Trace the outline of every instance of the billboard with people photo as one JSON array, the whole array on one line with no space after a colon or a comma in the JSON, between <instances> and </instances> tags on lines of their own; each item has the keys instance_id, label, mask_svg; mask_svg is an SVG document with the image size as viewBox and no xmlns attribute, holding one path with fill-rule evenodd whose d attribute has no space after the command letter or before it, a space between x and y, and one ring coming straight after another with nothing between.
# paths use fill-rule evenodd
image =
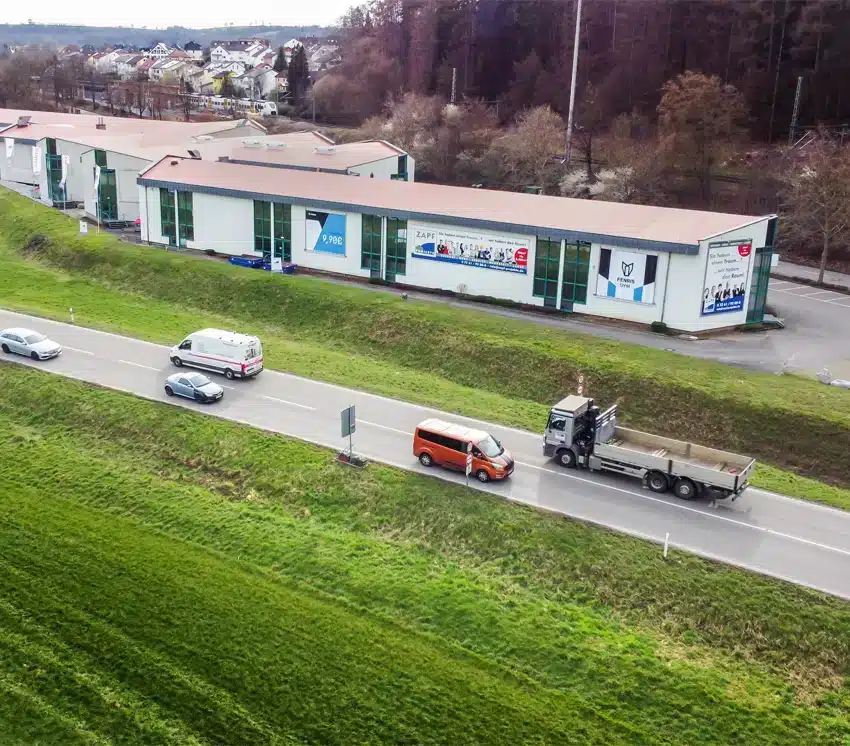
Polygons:
<instances>
[{"instance_id":1,"label":"billboard with people photo","mask_svg":"<svg viewBox=\"0 0 850 746\"><path fill-rule=\"evenodd\" d=\"M413 258L526 274L528 267L528 243L524 238L490 234L474 231L421 224L410 223L409 228L413 233L413 248L411 254Z\"/></svg>"},{"instance_id":2,"label":"billboard with people photo","mask_svg":"<svg viewBox=\"0 0 850 746\"><path fill-rule=\"evenodd\" d=\"M746 293L752 250L752 240L747 239L739 241L710 242L702 296L702 316L741 311L746 307Z\"/></svg>"}]
</instances>

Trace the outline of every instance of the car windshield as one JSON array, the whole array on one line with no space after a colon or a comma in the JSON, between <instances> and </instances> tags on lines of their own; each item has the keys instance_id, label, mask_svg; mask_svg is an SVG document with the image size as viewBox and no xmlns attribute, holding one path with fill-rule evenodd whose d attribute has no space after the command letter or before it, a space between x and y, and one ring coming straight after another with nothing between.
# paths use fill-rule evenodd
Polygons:
<instances>
[{"instance_id":1,"label":"car windshield","mask_svg":"<svg viewBox=\"0 0 850 746\"><path fill-rule=\"evenodd\" d=\"M488 435L477 443L478 448L488 457L495 457L500 455L505 451L501 445L496 439L489 435Z\"/></svg>"},{"instance_id":2,"label":"car windshield","mask_svg":"<svg viewBox=\"0 0 850 746\"><path fill-rule=\"evenodd\" d=\"M44 335L37 333L32 333L25 336L25 342L29 345L37 344L47 339Z\"/></svg>"},{"instance_id":3,"label":"car windshield","mask_svg":"<svg viewBox=\"0 0 850 746\"><path fill-rule=\"evenodd\" d=\"M205 376L200 374L194 374L188 377L188 379L193 386L198 387L202 387L212 382Z\"/></svg>"}]
</instances>

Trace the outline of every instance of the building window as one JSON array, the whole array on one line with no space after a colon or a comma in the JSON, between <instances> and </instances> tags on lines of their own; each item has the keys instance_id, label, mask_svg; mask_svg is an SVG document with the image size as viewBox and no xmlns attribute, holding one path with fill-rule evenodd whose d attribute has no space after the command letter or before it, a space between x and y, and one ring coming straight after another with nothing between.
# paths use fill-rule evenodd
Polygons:
<instances>
[{"instance_id":1,"label":"building window","mask_svg":"<svg viewBox=\"0 0 850 746\"><path fill-rule=\"evenodd\" d=\"M406 275L407 240L407 220L387 217L386 278L391 281L396 275Z\"/></svg>"},{"instance_id":2,"label":"building window","mask_svg":"<svg viewBox=\"0 0 850 746\"><path fill-rule=\"evenodd\" d=\"M291 205L285 204L274 203L274 257L281 257L284 262L291 262L291 234L292 230L291 221Z\"/></svg>"},{"instance_id":3,"label":"building window","mask_svg":"<svg viewBox=\"0 0 850 746\"><path fill-rule=\"evenodd\" d=\"M177 196L177 202L179 233L181 246L184 246L186 241L194 241L193 216L193 196L192 192L178 191Z\"/></svg>"},{"instance_id":4,"label":"building window","mask_svg":"<svg viewBox=\"0 0 850 746\"><path fill-rule=\"evenodd\" d=\"M176 246L176 218L174 200L173 194L166 188L160 188L160 203L161 231L162 235L167 237L169 245Z\"/></svg>"},{"instance_id":5,"label":"building window","mask_svg":"<svg viewBox=\"0 0 850 746\"><path fill-rule=\"evenodd\" d=\"M62 169L61 156L57 152L56 142L54 138L46 138L46 159L48 186L48 196L51 201L56 202L62 201L62 189L61 185L62 173Z\"/></svg>"},{"instance_id":6,"label":"building window","mask_svg":"<svg viewBox=\"0 0 850 746\"><path fill-rule=\"evenodd\" d=\"M584 242L576 242L574 243L566 243L563 270L562 282L561 310L571 311L574 303L586 304L591 248L591 244Z\"/></svg>"},{"instance_id":7,"label":"building window","mask_svg":"<svg viewBox=\"0 0 850 746\"><path fill-rule=\"evenodd\" d=\"M361 268L370 270L375 275L380 277L381 267L381 241L382 217L374 215L362 215L361 258Z\"/></svg>"},{"instance_id":8,"label":"building window","mask_svg":"<svg viewBox=\"0 0 850 746\"><path fill-rule=\"evenodd\" d=\"M397 170L397 174L391 176L391 179L396 180L407 180L407 169L408 155L402 155L398 157Z\"/></svg>"},{"instance_id":9,"label":"building window","mask_svg":"<svg viewBox=\"0 0 850 746\"><path fill-rule=\"evenodd\" d=\"M96 166L100 166L102 168L107 168L107 153L103 150L94 150L94 161Z\"/></svg>"},{"instance_id":10,"label":"building window","mask_svg":"<svg viewBox=\"0 0 850 746\"><path fill-rule=\"evenodd\" d=\"M544 306L556 307L557 303L558 281L561 247L561 241L557 239L550 239L537 237L534 271L533 288L533 295L544 299Z\"/></svg>"},{"instance_id":11,"label":"building window","mask_svg":"<svg viewBox=\"0 0 850 746\"><path fill-rule=\"evenodd\" d=\"M254 251L266 255L270 255L272 246L271 237L271 203L262 201L254 200Z\"/></svg>"},{"instance_id":12,"label":"building window","mask_svg":"<svg viewBox=\"0 0 850 746\"><path fill-rule=\"evenodd\" d=\"M102 169L98 186L98 211L99 219L103 221L113 221L118 219L118 207L116 175L114 170L106 169Z\"/></svg>"}]
</instances>

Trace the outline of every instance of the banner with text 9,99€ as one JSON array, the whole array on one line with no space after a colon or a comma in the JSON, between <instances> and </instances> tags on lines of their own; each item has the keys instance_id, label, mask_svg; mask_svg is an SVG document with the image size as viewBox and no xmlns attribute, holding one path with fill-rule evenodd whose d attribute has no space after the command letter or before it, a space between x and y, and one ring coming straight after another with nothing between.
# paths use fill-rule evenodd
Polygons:
<instances>
[{"instance_id":1,"label":"banner with text 9,99\u20ac","mask_svg":"<svg viewBox=\"0 0 850 746\"><path fill-rule=\"evenodd\" d=\"M344 256L346 252L345 241L346 216L341 214L313 211L307 210L306 215L306 250L311 252L322 253Z\"/></svg>"}]
</instances>

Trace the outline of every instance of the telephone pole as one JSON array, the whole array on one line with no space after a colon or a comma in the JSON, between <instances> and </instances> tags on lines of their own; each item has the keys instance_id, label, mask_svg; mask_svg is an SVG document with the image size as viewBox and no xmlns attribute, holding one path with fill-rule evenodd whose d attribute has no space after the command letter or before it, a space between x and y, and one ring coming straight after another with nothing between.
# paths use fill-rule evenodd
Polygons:
<instances>
[{"instance_id":1,"label":"telephone pole","mask_svg":"<svg viewBox=\"0 0 850 746\"><path fill-rule=\"evenodd\" d=\"M582 0L577 0L576 18L574 44L569 104L567 128L566 139L566 163L569 167L571 160L571 152L575 97L580 36L580 32L582 5Z\"/></svg>"}]
</instances>

